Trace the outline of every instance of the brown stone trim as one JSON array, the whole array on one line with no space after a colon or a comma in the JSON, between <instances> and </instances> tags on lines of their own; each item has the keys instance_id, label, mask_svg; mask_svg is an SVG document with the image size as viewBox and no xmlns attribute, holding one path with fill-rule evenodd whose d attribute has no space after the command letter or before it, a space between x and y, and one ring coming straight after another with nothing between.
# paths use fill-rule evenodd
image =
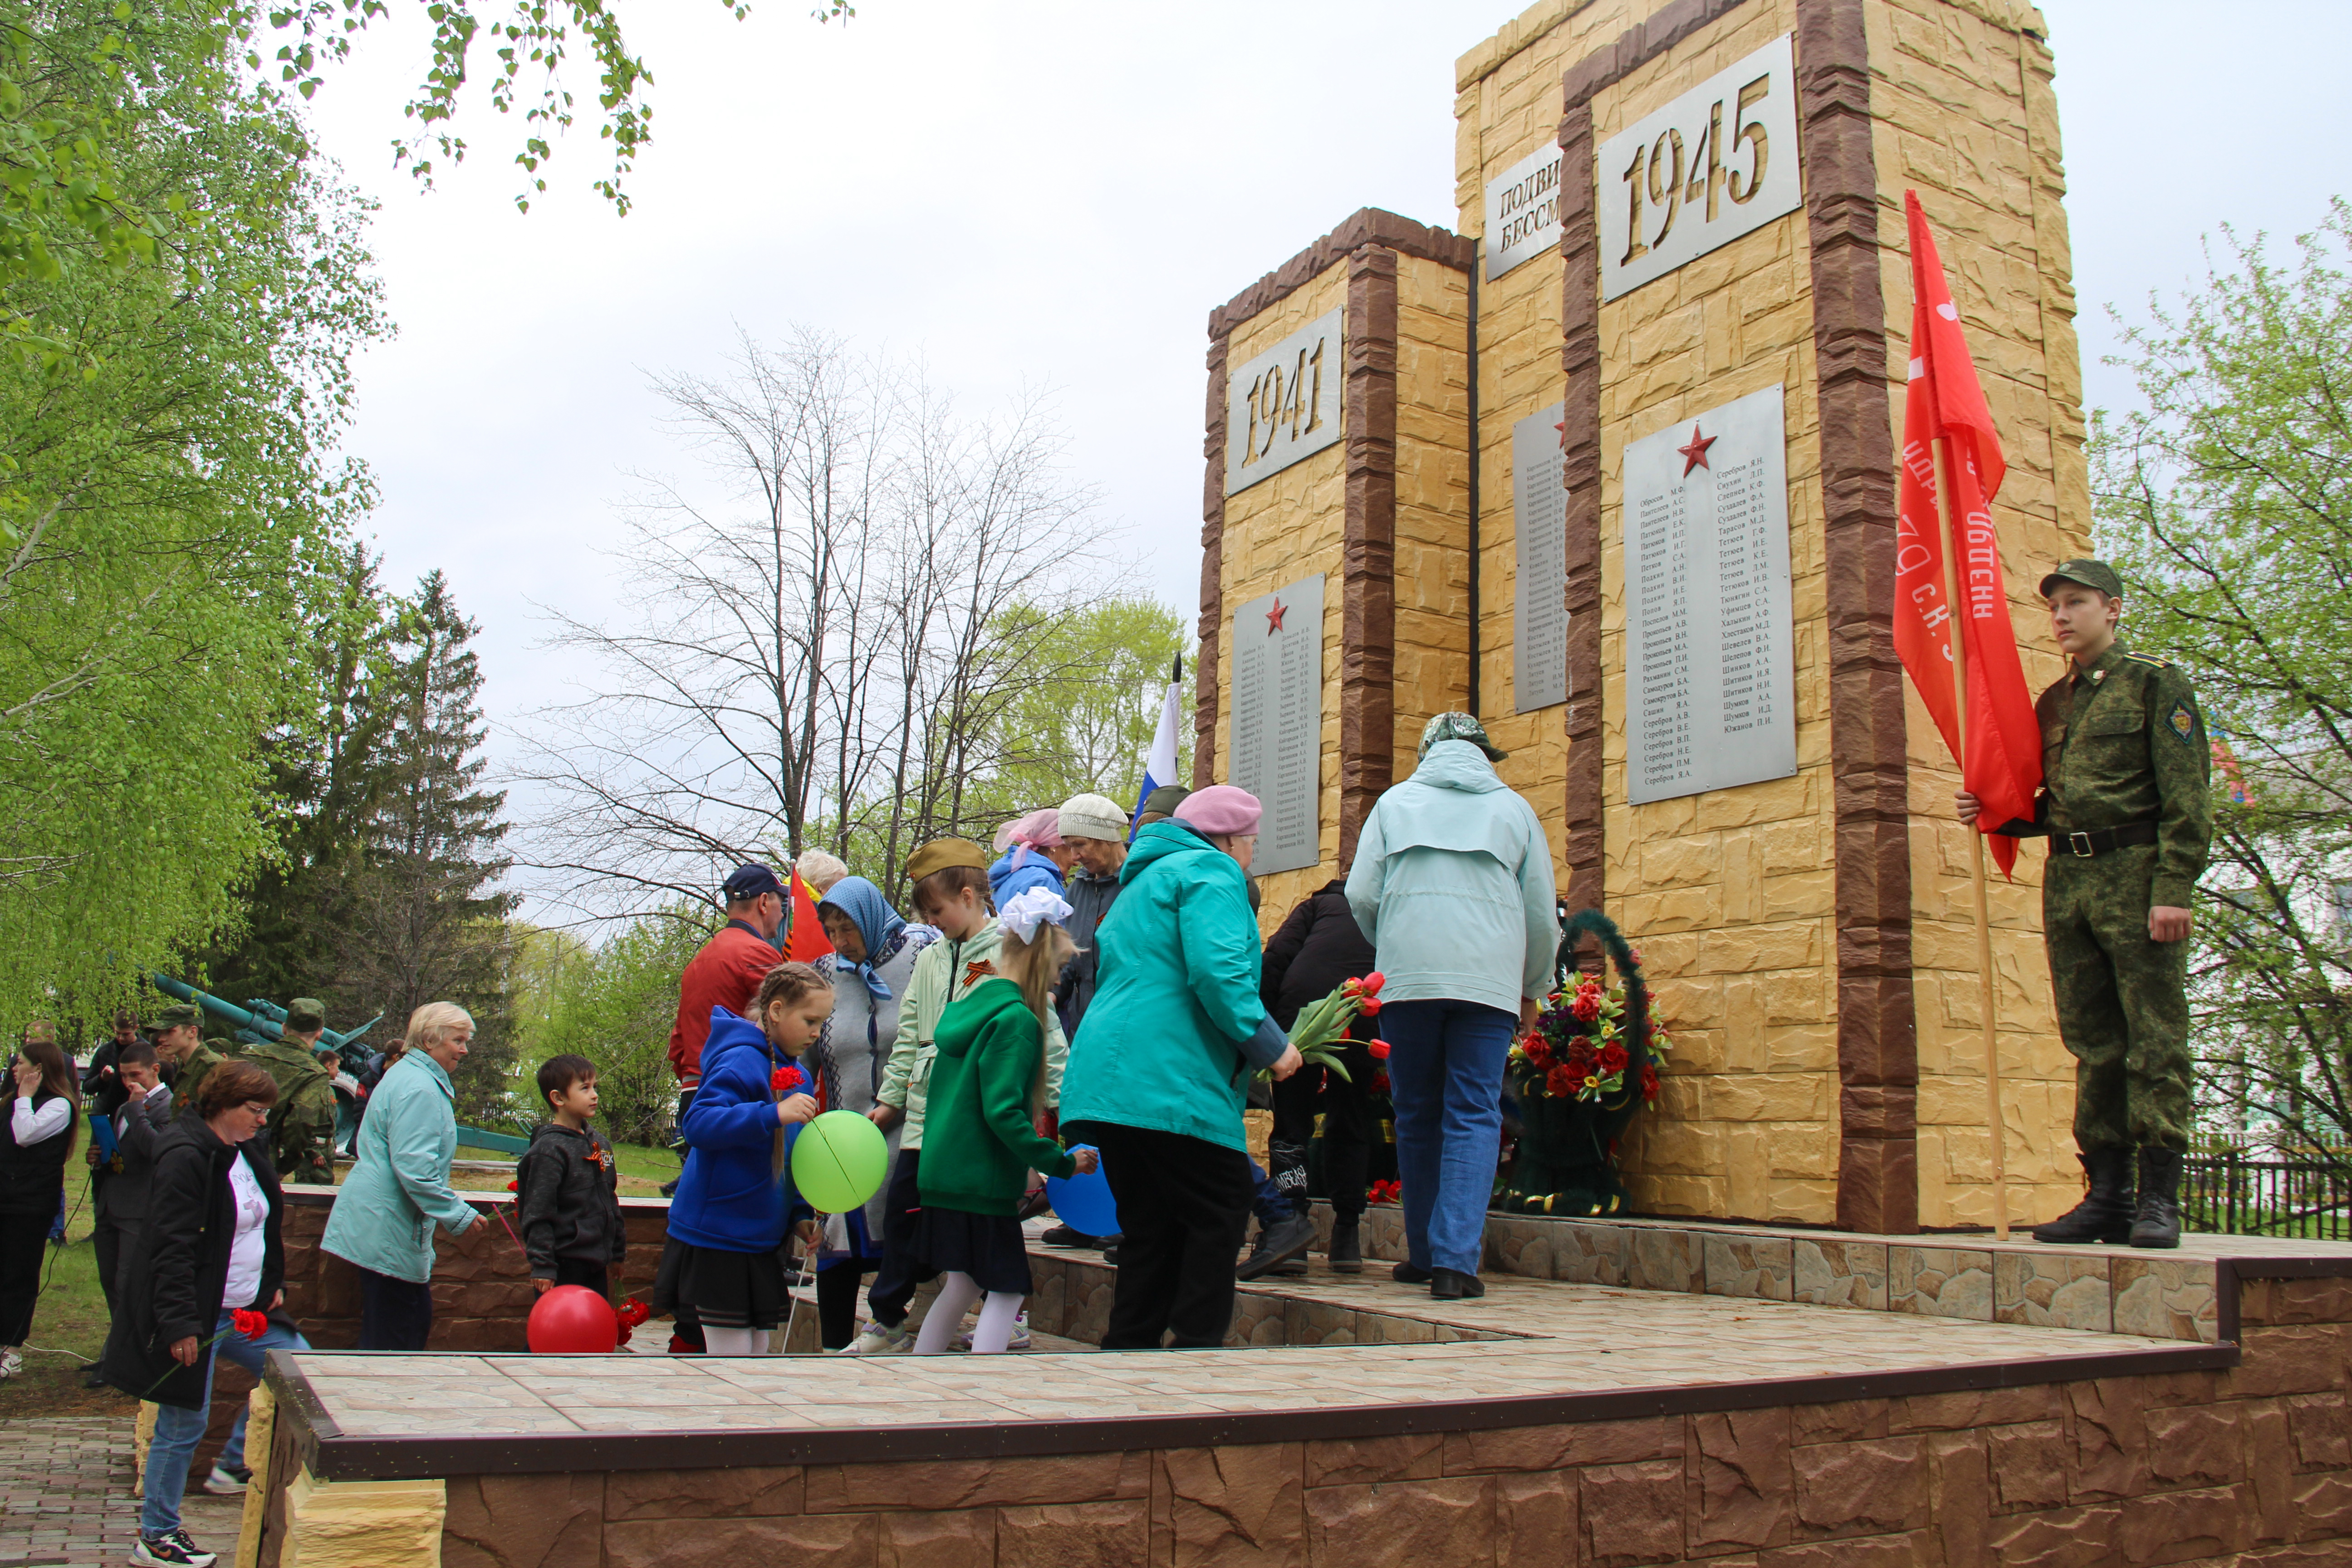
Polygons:
<instances>
[{"instance_id":1,"label":"brown stone trim","mask_svg":"<svg viewBox=\"0 0 2352 1568\"><path fill-rule=\"evenodd\" d=\"M1223 618L1222 574L1225 485L1227 336L1214 332L1207 355L1208 383L1204 448L1206 466L1203 498L1202 552L1196 658L1195 745L1192 788L1203 788L1216 782L1217 728L1219 716L1220 637Z\"/></svg>"},{"instance_id":2,"label":"brown stone trim","mask_svg":"<svg viewBox=\"0 0 2352 1568\"><path fill-rule=\"evenodd\" d=\"M318 1479L348 1479L963 1459L1307 1441L1359 1441L1378 1436L1578 1424L1924 1395L2139 1376L2229 1370L2242 1360L2237 1344L2178 1346L1891 1372L1429 1403L1406 1402L1296 1410L1051 1422L976 1423L823 1429L679 1431L661 1433L406 1437L329 1436L307 1426L317 1402L291 1396L301 1374L273 1355L269 1381L304 1431L298 1436Z\"/></svg>"},{"instance_id":3,"label":"brown stone trim","mask_svg":"<svg viewBox=\"0 0 2352 1568\"><path fill-rule=\"evenodd\" d=\"M1559 196L1562 221L1564 386L1562 458L1568 494L1565 524L1568 583L1565 828L1566 874L1560 892L1570 910L1603 908L1605 895L1601 537L1602 461L1599 395L1601 383L1597 216L1589 179L1561 179ZM1590 169L1594 156L1594 133L1589 100L1572 100L1560 130L1564 168Z\"/></svg>"},{"instance_id":4,"label":"brown stone trim","mask_svg":"<svg viewBox=\"0 0 2352 1568\"><path fill-rule=\"evenodd\" d=\"M1796 47L1812 284L1825 545L1832 779L1835 831L1841 1147L1837 1209L1840 1226L1887 1235L1917 1228L1916 1057L1904 677L1891 637L1896 488L1863 0L1799 0Z\"/></svg>"},{"instance_id":5,"label":"brown stone trim","mask_svg":"<svg viewBox=\"0 0 2352 1568\"><path fill-rule=\"evenodd\" d=\"M1560 184L1563 268L1564 473L1569 490L1566 522L1569 699L1564 718L1568 752L1564 809L1566 875L1560 893L1570 910L1603 907L1605 892L1602 735L1601 581L1599 288L1597 217L1590 179L1564 177ZM1563 77L1564 118L1558 132L1566 169L1590 171L1596 152L1590 100L1597 93L1733 9L1744 0L1676 0L1575 63Z\"/></svg>"},{"instance_id":6,"label":"brown stone trim","mask_svg":"<svg viewBox=\"0 0 2352 1568\"><path fill-rule=\"evenodd\" d=\"M1380 208L1361 208L1326 235L1210 313L1209 336L1222 342L1234 329L1272 307L1363 246L1373 245L1466 271L1475 262L1476 242L1444 229L1430 226Z\"/></svg>"},{"instance_id":7,"label":"brown stone trim","mask_svg":"<svg viewBox=\"0 0 2352 1568\"><path fill-rule=\"evenodd\" d=\"M1338 867L1349 865L1360 826L1392 778L1394 748L1394 561L1398 330L1398 251L1368 244L1349 253L1345 340L1345 439L1339 687L1339 773Z\"/></svg>"}]
</instances>

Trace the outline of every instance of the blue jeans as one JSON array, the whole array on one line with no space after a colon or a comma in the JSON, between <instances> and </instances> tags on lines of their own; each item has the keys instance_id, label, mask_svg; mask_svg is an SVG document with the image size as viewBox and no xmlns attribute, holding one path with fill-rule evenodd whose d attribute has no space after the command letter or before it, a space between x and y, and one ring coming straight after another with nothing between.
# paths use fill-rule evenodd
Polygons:
<instances>
[{"instance_id":1,"label":"blue jeans","mask_svg":"<svg viewBox=\"0 0 2352 1568\"><path fill-rule=\"evenodd\" d=\"M226 1333L205 1355L204 1384L208 1397L194 1410L160 1404L144 1470L141 1529L151 1539L180 1527L180 1505L194 1452L210 1420L209 1391L218 1354L259 1377L264 1370L266 1351L282 1348L310 1348L304 1337L273 1322L258 1340L248 1340L231 1331L231 1314L225 1308L220 1313L214 1333ZM219 1463L242 1468L247 1412L240 1408Z\"/></svg>"},{"instance_id":2,"label":"blue jeans","mask_svg":"<svg viewBox=\"0 0 2352 1568\"><path fill-rule=\"evenodd\" d=\"M1294 1210L1290 1200L1276 1184L1265 1169L1251 1159L1249 1163L1254 1181L1252 1209L1263 1228L1271 1228L1292 1216Z\"/></svg>"},{"instance_id":3,"label":"blue jeans","mask_svg":"<svg viewBox=\"0 0 2352 1568\"><path fill-rule=\"evenodd\" d=\"M1517 1026L1516 1016L1481 1004L1450 1000L1384 1002L1378 1016L1381 1037L1391 1046L1388 1065L1410 1262L1418 1268L1442 1268L1475 1275L1482 1260L1484 1223L1497 1167L1501 1126L1500 1096L1505 1061Z\"/></svg>"}]
</instances>

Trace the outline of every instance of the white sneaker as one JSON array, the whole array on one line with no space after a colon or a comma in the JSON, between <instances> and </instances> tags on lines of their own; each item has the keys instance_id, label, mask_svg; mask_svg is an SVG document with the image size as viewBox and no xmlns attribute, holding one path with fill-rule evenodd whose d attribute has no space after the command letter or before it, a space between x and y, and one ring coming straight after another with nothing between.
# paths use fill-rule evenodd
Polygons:
<instances>
[{"instance_id":1,"label":"white sneaker","mask_svg":"<svg viewBox=\"0 0 2352 1568\"><path fill-rule=\"evenodd\" d=\"M0 1380L19 1375L25 1368L21 1356L16 1348L0 1349Z\"/></svg>"},{"instance_id":2,"label":"white sneaker","mask_svg":"<svg viewBox=\"0 0 2352 1568\"><path fill-rule=\"evenodd\" d=\"M203 1489L208 1494L226 1496L243 1494L250 1485L250 1469L233 1468L216 1462L205 1481Z\"/></svg>"},{"instance_id":3,"label":"white sneaker","mask_svg":"<svg viewBox=\"0 0 2352 1568\"><path fill-rule=\"evenodd\" d=\"M903 1325L886 1325L877 1321L868 1321L853 1342L835 1353L845 1355L898 1354L912 1352L914 1338Z\"/></svg>"},{"instance_id":4,"label":"white sneaker","mask_svg":"<svg viewBox=\"0 0 2352 1568\"><path fill-rule=\"evenodd\" d=\"M1012 1333L1006 1348L1010 1352L1023 1352L1031 1349L1032 1340L1025 1310L1016 1314ZM957 1349L968 1352L972 1348L972 1332L965 1331L958 1335L954 1342Z\"/></svg>"},{"instance_id":5,"label":"white sneaker","mask_svg":"<svg viewBox=\"0 0 2352 1568\"><path fill-rule=\"evenodd\" d=\"M143 1568L212 1568L216 1561L216 1554L197 1549L184 1529L176 1529L163 1537L149 1538L142 1535L131 1553L130 1562Z\"/></svg>"}]
</instances>

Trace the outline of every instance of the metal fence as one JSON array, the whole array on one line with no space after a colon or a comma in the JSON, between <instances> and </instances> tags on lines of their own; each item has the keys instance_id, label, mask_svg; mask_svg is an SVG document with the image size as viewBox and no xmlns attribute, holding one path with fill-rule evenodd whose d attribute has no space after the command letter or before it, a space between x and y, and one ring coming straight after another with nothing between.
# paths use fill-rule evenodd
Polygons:
<instances>
[{"instance_id":1,"label":"metal fence","mask_svg":"<svg viewBox=\"0 0 2352 1568\"><path fill-rule=\"evenodd\" d=\"M2310 1239L2352 1240L2352 1162L2325 1158L2299 1158L2267 1152L2261 1158L2232 1150L2189 1155L2185 1164L2181 1195L2185 1226L2194 1231Z\"/></svg>"}]
</instances>

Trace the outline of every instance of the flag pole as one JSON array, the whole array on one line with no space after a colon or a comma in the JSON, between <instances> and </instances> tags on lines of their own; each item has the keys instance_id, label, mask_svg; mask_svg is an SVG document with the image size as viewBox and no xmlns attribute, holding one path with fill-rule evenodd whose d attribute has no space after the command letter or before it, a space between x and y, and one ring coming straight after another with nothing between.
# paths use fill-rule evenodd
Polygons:
<instances>
[{"instance_id":1,"label":"flag pole","mask_svg":"<svg viewBox=\"0 0 2352 1568\"><path fill-rule=\"evenodd\" d=\"M1982 828L1972 825L1969 828L1973 900L1981 995L1980 1016L1988 1103L1995 1239L2006 1242L2010 1236L2004 1159L2005 1129L1997 1044L1997 991L1990 941L1988 886ZM1966 678L1966 637L1956 621L1950 634L1956 700L1955 716L1961 752L1955 760L1965 773L1965 747L1969 715ZM1937 507L1944 515L1947 540L1957 545L1958 542L1950 526L1952 500L1948 444L1940 440L1936 443L1946 481L1938 486ZM1960 552L1951 549L1948 569L1956 579L1960 569ZM1951 601L1956 606L1963 602L1956 591Z\"/></svg>"}]
</instances>

